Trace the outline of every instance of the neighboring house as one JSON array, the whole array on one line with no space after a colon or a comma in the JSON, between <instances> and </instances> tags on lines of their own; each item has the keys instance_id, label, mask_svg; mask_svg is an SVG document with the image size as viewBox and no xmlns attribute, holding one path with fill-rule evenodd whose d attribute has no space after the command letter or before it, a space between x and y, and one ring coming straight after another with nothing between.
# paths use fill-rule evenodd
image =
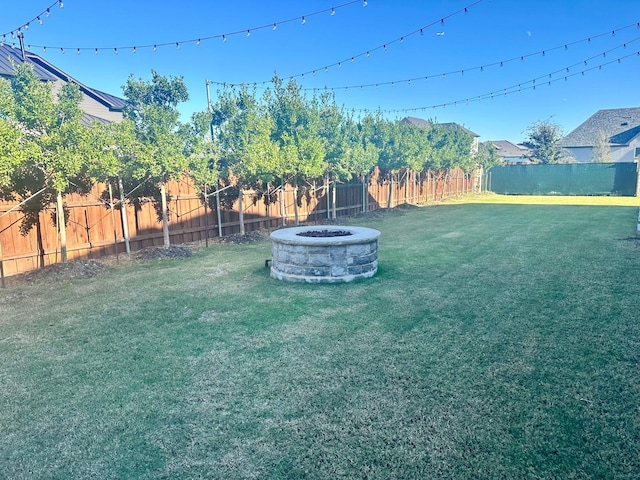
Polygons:
<instances>
[{"instance_id":1,"label":"neighboring house","mask_svg":"<svg viewBox=\"0 0 640 480\"><path fill-rule=\"evenodd\" d=\"M515 144L505 140L501 140L499 141L488 141L483 143L486 145L491 145L496 148L496 152L499 158L500 157L504 164L515 164L530 163L531 150L526 146L519 144Z\"/></svg>"},{"instance_id":2,"label":"neighboring house","mask_svg":"<svg viewBox=\"0 0 640 480\"><path fill-rule=\"evenodd\" d=\"M24 57L22 50L3 43L0 47L0 77L9 78L14 75L14 65L28 63L32 65L35 73L42 81L49 81L53 83L53 93L58 92L64 83L74 82L78 86L82 95L80 106L83 111L83 123L88 124L98 121L105 123L122 121L123 115L123 110L125 106L125 100L89 87L81 83L48 62L39 56L28 51L24 51Z\"/></svg>"},{"instance_id":3,"label":"neighboring house","mask_svg":"<svg viewBox=\"0 0 640 480\"><path fill-rule=\"evenodd\" d=\"M448 123L436 123L433 125L436 125L447 130L450 129L459 129L470 135L472 137L473 141L470 154L474 155L478 153L479 143L479 135L464 127L456 123L450 122ZM430 121L414 117L406 117L401 120L401 123L410 124L423 128L432 124Z\"/></svg>"},{"instance_id":4,"label":"neighboring house","mask_svg":"<svg viewBox=\"0 0 640 480\"><path fill-rule=\"evenodd\" d=\"M595 150L606 148L612 162L637 162L640 157L640 107L630 108L608 109L598 111L566 136L562 142L563 146L577 162L593 162Z\"/></svg>"}]
</instances>

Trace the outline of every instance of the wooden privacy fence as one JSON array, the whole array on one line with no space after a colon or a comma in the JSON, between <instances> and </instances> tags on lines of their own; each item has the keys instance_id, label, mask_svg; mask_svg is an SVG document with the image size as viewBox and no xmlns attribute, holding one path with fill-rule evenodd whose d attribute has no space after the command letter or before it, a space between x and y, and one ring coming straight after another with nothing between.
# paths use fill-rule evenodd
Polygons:
<instances>
[{"instance_id":1,"label":"wooden privacy fence","mask_svg":"<svg viewBox=\"0 0 640 480\"><path fill-rule=\"evenodd\" d=\"M310 186L297 204L298 221L308 223L321 222L327 219L406 204L425 204L477 190L479 183L479 175L458 170L447 171L405 172L391 182L352 183ZM124 218L118 208L113 208L100 197L106 189L105 184L96 184L90 194L83 196L72 194L65 197L67 212L67 250L69 259L90 259L106 255L125 252ZM60 247L54 206L40 213L35 226L23 236L20 227L24 214L15 204L0 202L0 276L8 276L60 262ZM186 178L166 185L169 196L169 228L171 243L177 244L202 241L211 238L236 234L241 231L237 200L231 209L207 209L192 182ZM243 213L246 231L275 228L295 223L295 188L285 184L283 197L278 190L278 201L269 205L260 200L254 201L252 191L243 191ZM151 200L143 201L139 208L126 204L126 214L130 251L163 244L162 222Z\"/></svg>"}]
</instances>

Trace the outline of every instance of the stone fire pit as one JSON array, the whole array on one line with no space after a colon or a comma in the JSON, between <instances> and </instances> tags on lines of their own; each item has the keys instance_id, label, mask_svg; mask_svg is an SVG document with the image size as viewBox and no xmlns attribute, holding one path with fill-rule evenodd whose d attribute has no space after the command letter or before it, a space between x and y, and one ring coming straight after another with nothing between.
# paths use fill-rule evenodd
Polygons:
<instances>
[{"instance_id":1,"label":"stone fire pit","mask_svg":"<svg viewBox=\"0 0 640 480\"><path fill-rule=\"evenodd\" d=\"M272 251L271 276L280 280L295 282L323 283L347 282L360 278L369 278L377 272L377 255L379 231L370 228L347 226L322 226L286 227L271 233Z\"/></svg>"}]
</instances>

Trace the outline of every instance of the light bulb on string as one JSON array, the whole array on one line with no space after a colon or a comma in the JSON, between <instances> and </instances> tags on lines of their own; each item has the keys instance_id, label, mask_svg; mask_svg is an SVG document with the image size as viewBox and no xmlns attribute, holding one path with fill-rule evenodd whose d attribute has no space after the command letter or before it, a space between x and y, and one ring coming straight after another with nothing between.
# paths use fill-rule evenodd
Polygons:
<instances>
[{"instance_id":1,"label":"light bulb on string","mask_svg":"<svg viewBox=\"0 0 640 480\"><path fill-rule=\"evenodd\" d=\"M304 16L301 18L301 23L303 26L306 22L306 20Z\"/></svg>"},{"instance_id":2,"label":"light bulb on string","mask_svg":"<svg viewBox=\"0 0 640 480\"><path fill-rule=\"evenodd\" d=\"M114 51L115 55L118 55L118 51L117 48L114 48Z\"/></svg>"},{"instance_id":3,"label":"light bulb on string","mask_svg":"<svg viewBox=\"0 0 640 480\"><path fill-rule=\"evenodd\" d=\"M196 40L196 45L200 45L201 40L199 39Z\"/></svg>"},{"instance_id":4,"label":"light bulb on string","mask_svg":"<svg viewBox=\"0 0 640 480\"><path fill-rule=\"evenodd\" d=\"M27 23L24 25L24 29L27 30L28 30L30 25L31 24Z\"/></svg>"},{"instance_id":5,"label":"light bulb on string","mask_svg":"<svg viewBox=\"0 0 640 480\"><path fill-rule=\"evenodd\" d=\"M47 8L45 12L45 15L47 18L50 17L50 8Z\"/></svg>"},{"instance_id":6,"label":"light bulb on string","mask_svg":"<svg viewBox=\"0 0 640 480\"><path fill-rule=\"evenodd\" d=\"M367 0L363 0L363 7L366 7L368 4Z\"/></svg>"},{"instance_id":7,"label":"light bulb on string","mask_svg":"<svg viewBox=\"0 0 640 480\"><path fill-rule=\"evenodd\" d=\"M80 55L80 48L77 48L77 55Z\"/></svg>"},{"instance_id":8,"label":"light bulb on string","mask_svg":"<svg viewBox=\"0 0 640 480\"><path fill-rule=\"evenodd\" d=\"M223 33L222 38L223 43L226 43L227 40L226 35L224 35Z\"/></svg>"},{"instance_id":9,"label":"light bulb on string","mask_svg":"<svg viewBox=\"0 0 640 480\"><path fill-rule=\"evenodd\" d=\"M60 48L61 54L62 54L66 53L65 52L63 47Z\"/></svg>"},{"instance_id":10,"label":"light bulb on string","mask_svg":"<svg viewBox=\"0 0 640 480\"><path fill-rule=\"evenodd\" d=\"M132 48L132 53L134 53L135 54L137 50L135 46Z\"/></svg>"},{"instance_id":11,"label":"light bulb on string","mask_svg":"<svg viewBox=\"0 0 640 480\"><path fill-rule=\"evenodd\" d=\"M96 55L98 55L98 50L99 49L95 48L94 53Z\"/></svg>"},{"instance_id":12,"label":"light bulb on string","mask_svg":"<svg viewBox=\"0 0 640 480\"><path fill-rule=\"evenodd\" d=\"M278 24L274 23L272 29L274 32L277 28L277 25Z\"/></svg>"},{"instance_id":13,"label":"light bulb on string","mask_svg":"<svg viewBox=\"0 0 640 480\"><path fill-rule=\"evenodd\" d=\"M155 52L157 49L157 45L153 45L153 51Z\"/></svg>"},{"instance_id":14,"label":"light bulb on string","mask_svg":"<svg viewBox=\"0 0 640 480\"><path fill-rule=\"evenodd\" d=\"M41 25L43 25L43 21L40 17L39 15L37 18L38 23Z\"/></svg>"},{"instance_id":15,"label":"light bulb on string","mask_svg":"<svg viewBox=\"0 0 640 480\"><path fill-rule=\"evenodd\" d=\"M57 3L59 3L59 7L62 8L64 7L64 5L62 1L63 0L61 0Z\"/></svg>"},{"instance_id":16,"label":"light bulb on string","mask_svg":"<svg viewBox=\"0 0 640 480\"><path fill-rule=\"evenodd\" d=\"M331 16L334 16L335 14L335 9L333 6L331 9Z\"/></svg>"},{"instance_id":17,"label":"light bulb on string","mask_svg":"<svg viewBox=\"0 0 640 480\"><path fill-rule=\"evenodd\" d=\"M252 36L251 35L251 31L249 30L247 30L246 35L248 37Z\"/></svg>"}]
</instances>

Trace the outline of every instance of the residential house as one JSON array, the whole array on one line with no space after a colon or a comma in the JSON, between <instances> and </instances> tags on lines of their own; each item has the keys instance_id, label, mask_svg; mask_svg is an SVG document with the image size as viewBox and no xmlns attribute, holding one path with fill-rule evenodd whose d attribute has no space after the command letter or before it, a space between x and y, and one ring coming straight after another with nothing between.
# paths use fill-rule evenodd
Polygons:
<instances>
[{"instance_id":1,"label":"residential house","mask_svg":"<svg viewBox=\"0 0 640 480\"><path fill-rule=\"evenodd\" d=\"M453 122L448 123L437 123L433 124L436 125L447 130L450 129L459 129L468 134L472 137L473 141L470 154L474 155L478 153L479 143L479 135L468 129L458 124ZM432 125L432 122L420 118L412 117L406 117L401 120L401 123L412 124L421 128L428 127L426 126Z\"/></svg>"},{"instance_id":2,"label":"residential house","mask_svg":"<svg viewBox=\"0 0 640 480\"><path fill-rule=\"evenodd\" d=\"M530 158L532 154L531 150L527 147L521 144L515 144L506 140L502 140L498 141L488 141L483 143L488 146L491 145L496 149L497 156L500 157L504 164L520 164L531 163Z\"/></svg>"},{"instance_id":3,"label":"residential house","mask_svg":"<svg viewBox=\"0 0 640 480\"><path fill-rule=\"evenodd\" d=\"M562 145L577 162L593 162L598 150L605 149L612 162L637 162L640 157L640 107L629 108L607 109L598 111L566 136L563 140Z\"/></svg>"},{"instance_id":4,"label":"residential house","mask_svg":"<svg viewBox=\"0 0 640 480\"><path fill-rule=\"evenodd\" d=\"M73 82L78 86L82 95L80 106L83 112L83 123L88 124L96 121L105 122L117 122L122 120L125 103L123 99L87 86L73 78L38 55L7 44L0 44L0 77L9 78L14 74L14 66L26 63L33 65L34 73L43 81L53 82L53 93L58 92L64 83Z\"/></svg>"}]
</instances>

